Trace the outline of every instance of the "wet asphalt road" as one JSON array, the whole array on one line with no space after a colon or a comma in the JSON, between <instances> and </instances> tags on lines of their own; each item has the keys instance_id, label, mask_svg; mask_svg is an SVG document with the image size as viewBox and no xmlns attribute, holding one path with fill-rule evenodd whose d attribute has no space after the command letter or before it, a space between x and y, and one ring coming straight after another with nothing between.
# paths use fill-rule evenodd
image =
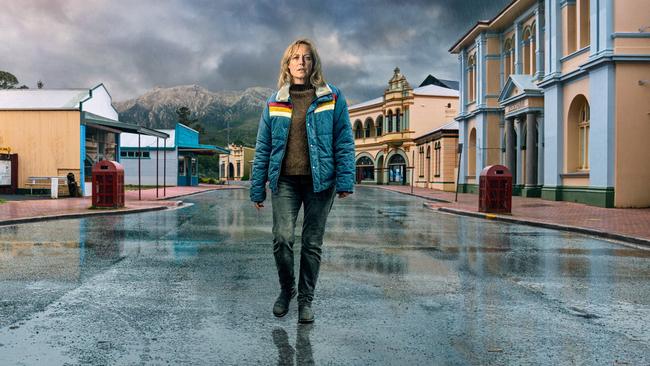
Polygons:
<instances>
[{"instance_id":1,"label":"wet asphalt road","mask_svg":"<svg viewBox=\"0 0 650 366\"><path fill-rule=\"evenodd\" d=\"M322 266L314 304L317 319L313 325L298 325L295 301L287 317L277 319L270 313L278 288L271 248L271 202L258 214L248 200L248 190L211 192L186 198L192 207L163 212L35 223L0 228L0 365L124 364L403 365L650 365L650 252L580 235L443 214L422 208L422 199L361 186L352 197L336 201L329 219Z\"/></svg>"}]
</instances>

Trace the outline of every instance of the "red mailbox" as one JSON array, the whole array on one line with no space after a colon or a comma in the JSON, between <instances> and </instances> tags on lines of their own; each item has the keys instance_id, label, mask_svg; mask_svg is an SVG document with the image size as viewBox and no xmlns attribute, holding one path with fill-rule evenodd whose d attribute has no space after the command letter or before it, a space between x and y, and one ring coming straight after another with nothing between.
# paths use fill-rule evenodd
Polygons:
<instances>
[{"instance_id":1,"label":"red mailbox","mask_svg":"<svg viewBox=\"0 0 650 366\"><path fill-rule=\"evenodd\" d=\"M492 165L484 168L480 174L479 187L479 211L489 213L511 213L512 201L512 175L507 167L500 165Z\"/></svg>"},{"instance_id":2,"label":"red mailbox","mask_svg":"<svg viewBox=\"0 0 650 366\"><path fill-rule=\"evenodd\" d=\"M109 207L113 208L124 207L124 170L121 164L114 161L102 160L92 166L92 207Z\"/></svg>"}]
</instances>

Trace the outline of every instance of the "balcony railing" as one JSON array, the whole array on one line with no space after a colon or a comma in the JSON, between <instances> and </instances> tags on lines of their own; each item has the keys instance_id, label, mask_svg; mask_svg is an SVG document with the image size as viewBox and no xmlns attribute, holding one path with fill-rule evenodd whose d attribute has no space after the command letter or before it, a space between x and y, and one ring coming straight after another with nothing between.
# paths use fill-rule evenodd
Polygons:
<instances>
[{"instance_id":1,"label":"balcony railing","mask_svg":"<svg viewBox=\"0 0 650 366\"><path fill-rule=\"evenodd\" d=\"M366 144L371 144L380 143L378 144L386 143L388 144L401 142L405 140L409 140L413 138L413 131L403 130L404 131L386 133L380 136L374 136L358 138L355 139L355 145Z\"/></svg>"}]
</instances>

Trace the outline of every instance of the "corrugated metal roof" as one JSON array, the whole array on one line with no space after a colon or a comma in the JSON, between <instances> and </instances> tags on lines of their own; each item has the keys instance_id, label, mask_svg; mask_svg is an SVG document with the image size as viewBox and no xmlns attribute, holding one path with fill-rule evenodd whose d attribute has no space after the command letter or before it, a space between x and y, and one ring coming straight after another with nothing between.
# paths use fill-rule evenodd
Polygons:
<instances>
[{"instance_id":1,"label":"corrugated metal roof","mask_svg":"<svg viewBox=\"0 0 650 366\"><path fill-rule=\"evenodd\" d=\"M379 98L372 99L367 101L356 104L349 107L349 109L354 109L361 108L373 105L378 104L383 102L383 97L379 97Z\"/></svg>"},{"instance_id":2,"label":"corrugated metal roof","mask_svg":"<svg viewBox=\"0 0 650 366\"><path fill-rule=\"evenodd\" d=\"M446 88L431 84L427 85L413 89L413 92L415 95L430 96L459 97L459 91L454 89ZM382 103L384 100L382 96L378 98L372 99L367 101L356 104L349 107L349 110L352 110L370 106Z\"/></svg>"},{"instance_id":3,"label":"corrugated metal roof","mask_svg":"<svg viewBox=\"0 0 650 366\"><path fill-rule=\"evenodd\" d=\"M444 96L459 97L459 91L457 90L442 87L435 85L426 85L424 86L413 89L413 93L416 95L431 96Z\"/></svg>"},{"instance_id":4,"label":"corrugated metal roof","mask_svg":"<svg viewBox=\"0 0 650 366\"><path fill-rule=\"evenodd\" d=\"M460 124L456 121L452 121L444 125L423 133L413 138L415 139L434 133L437 131L444 130L458 130Z\"/></svg>"},{"instance_id":5,"label":"corrugated metal roof","mask_svg":"<svg viewBox=\"0 0 650 366\"><path fill-rule=\"evenodd\" d=\"M90 97L90 89L7 89L5 90L0 90L0 110L54 110L59 109L63 110L78 109L80 102Z\"/></svg>"}]
</instances>

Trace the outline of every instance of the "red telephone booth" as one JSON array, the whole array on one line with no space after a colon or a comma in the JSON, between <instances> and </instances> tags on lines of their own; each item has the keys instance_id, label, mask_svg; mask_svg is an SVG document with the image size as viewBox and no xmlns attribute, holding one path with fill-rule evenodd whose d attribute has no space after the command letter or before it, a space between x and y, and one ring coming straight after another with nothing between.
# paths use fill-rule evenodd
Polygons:
<instances>
[{"instance_id":1,"label":"red telephone booth","mask_svg":"<svg viewBox=\"0 0 650 366\"><path fill-rule=\"evenodd\" d=\"M92 207L108 207L113 208L124 207L124 170L121 164L114 161L102 160L92 166Z\"/></svg>"},{"instance_id":2,"label":"red telephone booth","mask_svg":"<svg viewBox=\"0 0 650 366\"><path fill-rule=\"evenodd\" d=\"M479 183L479 211L489 213L511 213L512 201L512 175L507 167L500 165L492 165L484 168L480 174Z\"/></svg>"}]
</instances>

